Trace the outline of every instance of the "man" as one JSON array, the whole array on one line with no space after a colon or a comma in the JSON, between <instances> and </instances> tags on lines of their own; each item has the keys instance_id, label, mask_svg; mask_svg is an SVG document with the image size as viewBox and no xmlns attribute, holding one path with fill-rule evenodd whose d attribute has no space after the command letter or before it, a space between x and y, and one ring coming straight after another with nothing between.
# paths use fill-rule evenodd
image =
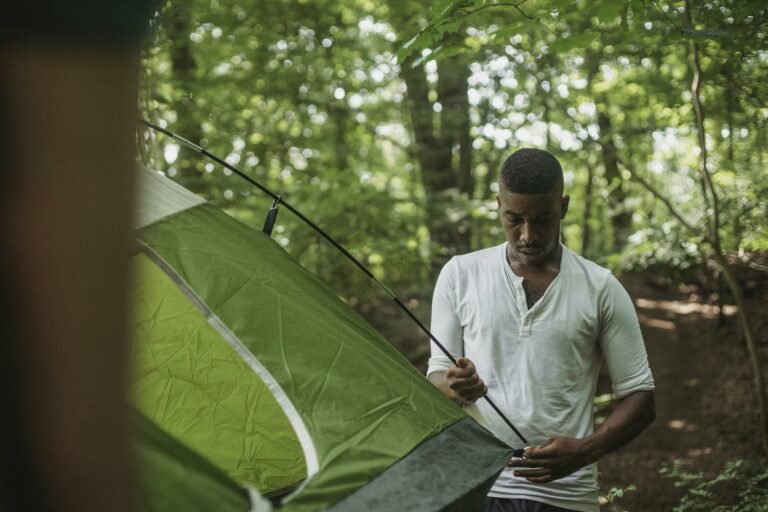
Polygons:
<instances>
[{"instance_id":1,"label":"man","mask_svg":"<svg viewBox=\"0 0 768 512\"><path fill-rule=\"evenodd\" d=\"M654 419L653 381L632 300L611 272L575 254L560 244L560 223L568 211L569 196L563 194L563 172L555 156L537 149L521 149L510 156L502 166L497 201L507 243L451 259L442 270L435 287L432 309L432 331L457 359L455 367L433 344L427 377L447 396L460 404L483 425L513 447L520 447L520 441L484 400L477 400L487 393L530 442L522 459L511 459L491 490L480 511L598 511L595 461L605 454L630 442ZM603 425L593 433L592 403L601 362L604 357L619 404Z\"/></svg>"}]
</instances>

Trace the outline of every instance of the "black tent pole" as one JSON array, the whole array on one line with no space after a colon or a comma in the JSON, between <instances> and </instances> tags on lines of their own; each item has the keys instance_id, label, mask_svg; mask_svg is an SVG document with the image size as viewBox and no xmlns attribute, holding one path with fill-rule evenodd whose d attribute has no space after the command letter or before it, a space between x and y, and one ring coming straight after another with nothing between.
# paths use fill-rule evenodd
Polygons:
<instances>
[{"instance_id":1,"label":"black tent pole","mask_svg":"<svg viewBox=\"0 0 768 512\"><path fill-rule=\"evenodd\" d=\"M204 148L173 132L142 119L138 119L140 123L180 142L186 146L228 169L273 199L273 204L268 212L263 231L270 236L277 214L277 208L280 203L335 247L351 261L390 297L418 326L455 366L456 359L406 305L385 285L374 276L372 272L327 233L278 195L224 160L211 153ZM487 394L482 397L525 445L529 444L526 439L492 400ZM513 456L522 457L524 448L514 450Z\"/></svg>"}]
</instances>

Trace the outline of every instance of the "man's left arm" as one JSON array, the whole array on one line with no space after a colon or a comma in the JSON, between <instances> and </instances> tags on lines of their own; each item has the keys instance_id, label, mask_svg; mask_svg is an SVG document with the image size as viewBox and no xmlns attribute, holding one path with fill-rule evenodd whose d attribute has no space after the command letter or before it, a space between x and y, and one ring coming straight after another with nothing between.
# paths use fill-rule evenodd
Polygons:
<instances>
[{"instance_id":1,"label":"man's left arm","mask_svg":"<svg viewBox=\"0 0 768 512\"><path fill-rule=\"evenodd\" d=\"M544 445L527 449L524 459L514 459L507 465L511 467L532 468L515 471L516 476L527 477L531 482L545 483L568 475L582 467L596 461L604 455L627 444L643 431L655 419L654 385L638 320L631 298L615 277L610 274L598 299L601 320L599 341L611 379L615 395L620 398L620 402L605 422L593 433L583 438L561 437L550 438Z\"/></svg>"},{"instance_id":2,"label":"man's left arm","mask_svg":"<svg viewBox=\"0 0 768 512\"><path fill-rule=\"evenodd\" d=\"M554 437L541 446L527 449L523 459L512 459L507 466L520 468L514 472L515 476L526 477L529 481L537 483L546 483L569 475L580 468L596 461L606 454L627 444L643 431L655 418L654 396L651 390L636 391L624 397L601 427L591 435L584 438Z\"/></svg>"}]
</instances>

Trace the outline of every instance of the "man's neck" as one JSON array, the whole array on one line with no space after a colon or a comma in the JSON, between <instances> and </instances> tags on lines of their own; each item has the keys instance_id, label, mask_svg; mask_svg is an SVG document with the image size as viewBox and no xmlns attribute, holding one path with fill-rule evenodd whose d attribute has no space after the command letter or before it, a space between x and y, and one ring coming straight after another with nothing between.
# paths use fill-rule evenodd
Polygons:
<instances>
[{"instance_id":1,"label":"man's neck","mask_svg":"<svg viewBox=\"0 0 768 512\"><path fill-rule=\"evenodd\" d=\"M563 250L562 244L558 244L556 248L549 254L545 260L535 265L531 264L527 264L517 259L514 255L509 244L507 244L506 255L506 259L510 267L515 274L523 278L530 277L543 277L547 276L554 277L560 272L560 266Z\"/></svg>"}]
</instances>

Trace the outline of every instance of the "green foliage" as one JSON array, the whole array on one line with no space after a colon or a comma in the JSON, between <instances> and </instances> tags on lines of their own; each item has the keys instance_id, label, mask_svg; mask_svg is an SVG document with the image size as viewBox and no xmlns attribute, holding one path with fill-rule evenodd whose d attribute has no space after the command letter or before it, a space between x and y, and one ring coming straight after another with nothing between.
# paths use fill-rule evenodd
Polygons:
<instances>
[{"instance_id":1,"label":"green foliage","mask_svg":"<svg viewBox=\"0 0 768 512\"><path fill-rule=\"evenodd\" d=\"M423 230L422 197L415 168L402 148L407 142L400 106L404 87L397 82L392 50L393 30L378 20L385 10L369 2L224 2L167 3L156 23L154 38L145 50L141 105L146 118L188 137L274 190L333 235L384 280L407 288L424 279L427 239ZM271 201L251 186L198 155L180 150L174 141L148 131L143 134L145 164L165 172L256 228L260 228ZM274 238L317 274L336 284L340 293L350 296L374 292L365 276L354 271L354 267L283 208L279 216ZM195 67L185 72L178 67L179 52L193 56Z\"/></svg>"},{"instance_id":2,"label":"green foliage","mask_svg":"<svg viewBox=\"0 0 768 512\"><path fill-rule=\"evenodd\" d=\"M616 402L616 396L612 393L605 393L607 394L596 395L593 399L593 416L595 419L595 424L598 425L602 424L605 420L609 410Z\"/></svg>"},{"instance_id":3,"label":"green foliage","mask_svg":"<svg viewBox=\"0 0 768 512\"><path fill-rule=\"evenodd\" d=\"M691 95L690 40L701 45L709 165L721 200L723 245L729 250L768 250L768 182L764 176L768 157L768 82L764 78L768 16L763 2L696 1L693 26L689 26L682 5L622 0L494 2L482 0L439 0L431 4L393 0L290 1L168 0L153 25L155 30L144 50L140 106L143 116L203 145L282 195L341 242L396 291L422 296L429 295L436 249L429 240L439 239L429 206L440 200L442 214L453 219L441 228L466 232L473 250L504 241L495 210L494 186L501 161L515 148L534 145L551 150L563 163L572 206L562 228L568 246L620 271L659 265L682 269L700 264L705 247L699 233L692 233L627 172L627 165L672 202L682 218L703 232L708 206L701 192ZM452 121L444 98L449 77L466 65L469 77L454 97L467 98L471 185L463 192L451 186L436 195L425 187L413 114L414 99L405 82L418 74L425 87L422 104L429 114L427 128L438 138ZM259 230L271 201L236 177L148 129L139 134L144 163L163 171ZM354 298L376 293L367 278L283 209L273 237L344 296ZM621 163L610 171L604 148L610 140ZM598 121L600 113L610 121L610 128ZM460 158L454 142L453 160Z\"/></svg>"},{"instance_id":4,"label":"green foliage","mask_svg":"<svg viewBox=\"0 0 768 512\"><path fill-rule=\"evenodd\" d=\"M600 40L600 32L582 32L584 33L573 34L565 38L561 38L555 41L549 49L554 53L558 53L577 48L589 48L594 43Z\"/></svg>"},{"instance_id":5,"label":"green foliage","mask_svg":"<svg viewBox=\"0 0 768 512\"><path fill-rule=\"evenodd\" d=\"M637 491L635 484L630 484L629 486L622 488L615 487L610 489L603 497L607 505L608 510L611 512L628 512L622 507L620 502L622 498L624 498L625 493Z\"/></svg>"},{"instance_id":6,"label":"green foliage","mask_svg":"<svg viewBox=\"0 0 768 512\"><path fill-rule=\"evenodd\" d=\"M692 473L686 469L680 460L659 470L662 475L675 480L675 486L685 488L686 492L679 505L674 508L673 512L703 511L710 512L768 512L768 469L748 464L743 460L730 461L713 477L709 478L700 473Z\"/></svg>"}]
</instances>

